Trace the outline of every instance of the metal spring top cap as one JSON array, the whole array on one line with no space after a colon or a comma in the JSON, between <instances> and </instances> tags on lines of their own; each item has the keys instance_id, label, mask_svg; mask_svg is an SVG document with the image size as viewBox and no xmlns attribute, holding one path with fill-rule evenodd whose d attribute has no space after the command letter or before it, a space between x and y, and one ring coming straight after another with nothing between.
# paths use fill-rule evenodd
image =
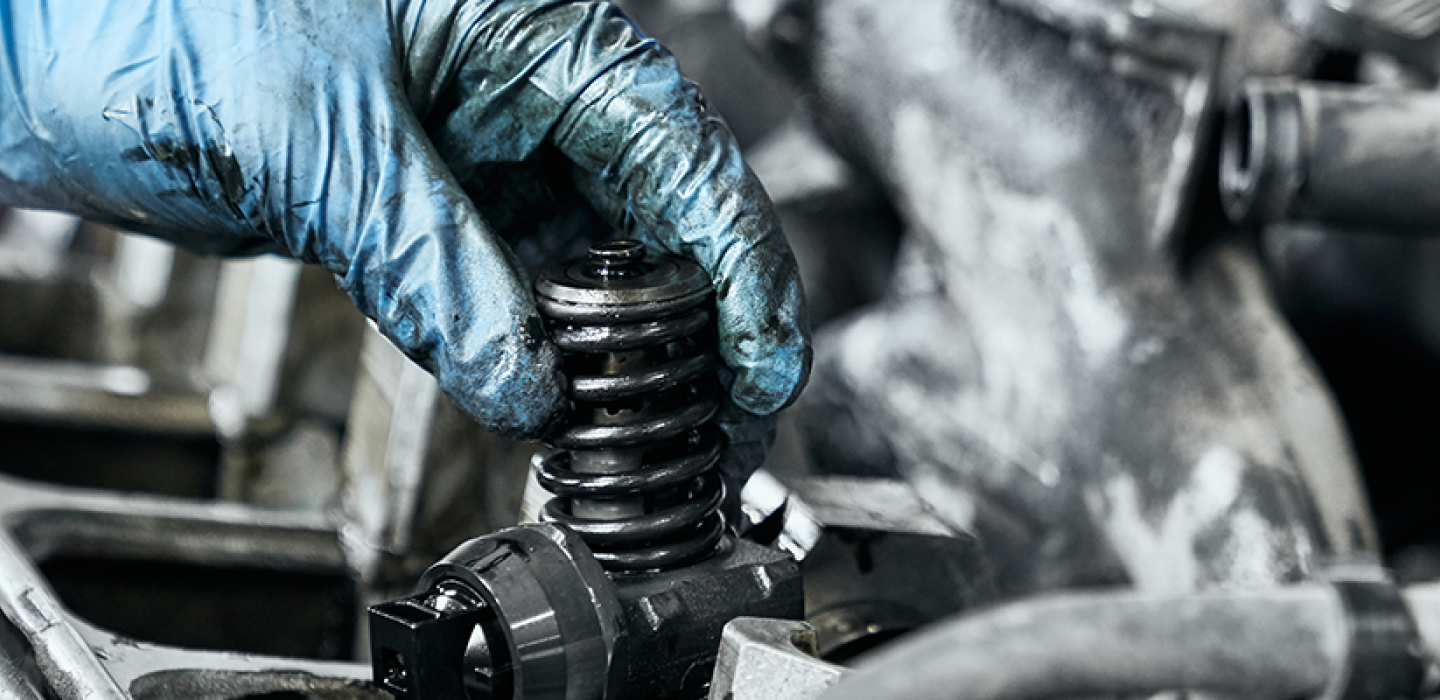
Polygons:
<instances>
[{"instance_id":1,"label":"metal spring top cap","mask_svg":"<svg viewBox=\"0 0 1440 700\"><path fill-rule=\"evenodd\" d=\"M587 256L570 260L547 269L536 282L537 301L543 313L553 319L578 322L597 321L622 322L662 316L688 309L703 302L711 292L711 282L703 270L690 260L666 254L648 255L644 245L635 240L619 239L597 244L591 247Z\"/></svg>"},{"instance_id":2,"label":"metal spring top cap","mask_svg":"<svg viewBox=\"0 0 1440 700\"><path fill-rule=\"evenodd\" d=\"M628 238L600 243L590 247L588 253L589 260L598 265L595 273L606 276L639 274L643 272L642 262L647 254L643 244Z\"/></svg>"}]
</instances>

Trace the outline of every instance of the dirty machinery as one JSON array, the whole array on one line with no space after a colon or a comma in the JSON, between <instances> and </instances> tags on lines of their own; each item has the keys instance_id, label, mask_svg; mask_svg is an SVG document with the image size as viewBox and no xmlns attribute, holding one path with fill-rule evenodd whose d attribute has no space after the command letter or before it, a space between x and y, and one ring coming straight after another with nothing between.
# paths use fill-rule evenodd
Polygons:
<instances>
[{"instance_id":1,"label":"dirty machinery","mask_svg":"<svg viewBox=\"0 0 1440 700\"><path fill-rule=\"evenodd\" d=\"M572 407L542 452L478 431L423 372L364 324L328 278L277 259L219 265L80 222L16 211L0 215L0 636L0 698L215 698L501 699L699 698L742 700L1143 696L1178 690L1237 696L1385 700L1440 692L1440 528L1429 434L1440 384L1440 240L1440 4L1410 0L1231 2L1076 0L749 0L733 4L632 0L625 9L672 48L726 118L773 198L799 262L816 321L815 371L803 396L783 413L766 463L733 468L743 438L727 438L711 282L690 260L630 241L515 243L565 368ZM564 245L585 256L545 267Z\"/></svg>"},{"instance_id":2,"label":"dirty machinery","mask_svg":"<svg viewBox=\"0 0 1440 700\"><path fill-rule=\"evenodd\" d=\"M550 452L537 459L538 482L555 495L543 508L543 523L504 530L466 542L425 573L418 595L371 608L371 642L376 681L404 698L478 697L511 698L617 697L648 698L697 696L707 685L724 623L741 616L798 619L803 611L798 566L786 553L735 538L720 511L725 489L715 468L723 450L723 436L709 421L719 407L713 380L713 286L695 263L671 256L653 256L637 241L620 240L593 246L588 257L566 263L543 274L535 289L553 339L565 354L573 407Z\"/></svg>"}]
</instances>

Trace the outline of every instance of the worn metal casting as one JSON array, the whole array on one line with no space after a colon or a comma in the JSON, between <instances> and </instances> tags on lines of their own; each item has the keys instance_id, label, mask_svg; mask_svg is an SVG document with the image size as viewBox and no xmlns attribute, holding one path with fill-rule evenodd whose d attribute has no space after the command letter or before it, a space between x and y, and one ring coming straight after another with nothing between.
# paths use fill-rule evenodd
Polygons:
<instances>
[{"instance_id":1,"label":"worn metal casting","mask_svg":"<svg viewBox=\"0 0 1440 700\"><path fill-rule=\"evenodd\" d=\"M805 618L813 630L815 653L828 661L841 662L941 618L995 602L992 568L982 543L973 533L959 530L938 518L909 484L900 480L825 476L791 478L784 484L763 470L750 479L742 495L742 508L759 524L748 529L745 537L781 548L799 560L805 593Z\"/></svg>"},{"instance_id":2,"label":"worn metal casting","mask_svg":"<svg viewBox=\"0 0 1440 700\"><path fill-rule=\"evenodd\" d=\"M844 667L821 660L817 650L814 630L808 623L790 620L742 617L734 620L725 626L715 670L708 696L709 700L812 700L847 673Z\"/></svg>"},{"instance_id":3,"label":"worn metal casting","mask_svg":"<svg viewBox=\"0 0 1440 700\"><path fill-rule=\"evenodd\" d=\"M904 476L946 521L991 539L1001 595L1059 587L1130 582L1143 588L1185 590L1220 583L1261 584L1303 579L1317 553L1374 550L1374 529L1339 415L1317 374L1271 301L1253 252L1223 242L1194 247L1184 235L1210 133L1217 83L1227 57L1224 31L1166 12L1145 13L1123 3L960 3L843 1L787 4L793 11L777 16L772 44L814 93L818 122L835 147L882 182L909 227L892 291L881 303L821 330L813 379L796 412L818 468L837 473Z\"/></svg>"}]
</instances>

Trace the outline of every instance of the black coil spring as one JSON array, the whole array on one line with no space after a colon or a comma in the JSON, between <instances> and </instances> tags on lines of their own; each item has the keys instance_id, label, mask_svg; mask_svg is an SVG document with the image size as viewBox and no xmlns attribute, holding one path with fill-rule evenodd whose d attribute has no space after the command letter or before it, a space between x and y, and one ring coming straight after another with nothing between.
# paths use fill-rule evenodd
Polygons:
<instances>
[{"instance_id":1,"label":"black coil spring","mask_svg":"<svg viewBox=\"0 0 1440 700\"><path fill-rule=\"evenodd\" d=\"M719 406L714 389L704 385L716 361L708 329L714 316L704 295L688 308L671 311L668 315L625 323L586 324L551 320L551 337L566 355L573 409L571 422L552 442L558 449L542 457L536 470L539 483L556 496L546 504L541 518L570 526L585 540L606 570L625 571L674 568L709 556L722 536L725 524L719 510L725 491L715 468L723 448L723 438L710 421ZM602 461L617 455L633 463L627 468L577 470L578 463ZM628 503L631 513L607 516L602 509L617 502Z\"/></svg>"}]
</instances>

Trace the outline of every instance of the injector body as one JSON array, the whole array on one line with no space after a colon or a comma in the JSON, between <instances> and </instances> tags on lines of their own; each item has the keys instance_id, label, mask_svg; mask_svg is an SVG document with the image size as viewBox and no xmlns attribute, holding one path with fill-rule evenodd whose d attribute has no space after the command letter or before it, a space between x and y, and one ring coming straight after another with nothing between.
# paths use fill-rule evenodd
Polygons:
<instances>
[{"instance_id":1,"label":"injector body","mask_svg":"<svg viewBox=\"0 0 1440 700\"><path fill-rule=\"evenodd\" d=\"M712 284L696 264L673 256L651 256L635 241L616 241L593 246L589 256L547 270L536 284L537 300L552 339L565 354L572 409L551 443L557 448L536 460L537 481L554 494L538 522L468 540L425 573L415 595L371 607L371 645L376 683L406 700L459 697L508 699L701 698L710 680L724 624L739 616L801 619L804 596L797 563L786 553L734 537L719 510L725 490L714 468L723 455L724 437L709 423L721 401L711 372L716 362Z\"/></svg>"}]
</instances>

